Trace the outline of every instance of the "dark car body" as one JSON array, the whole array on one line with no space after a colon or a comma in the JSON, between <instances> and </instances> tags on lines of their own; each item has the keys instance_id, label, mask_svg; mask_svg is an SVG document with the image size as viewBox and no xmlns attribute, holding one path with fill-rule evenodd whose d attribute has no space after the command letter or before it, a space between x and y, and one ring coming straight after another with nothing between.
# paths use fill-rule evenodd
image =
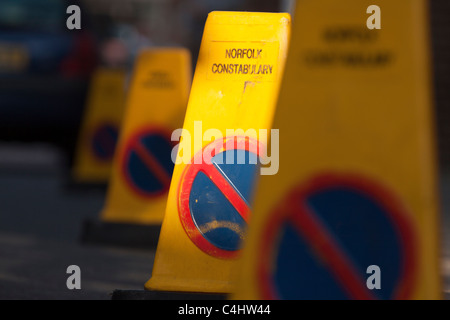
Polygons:
<instances>
[{"instance_id":1,"label":"dark car body","mask_svg":"<svg viewBox=\"0 0 450 320\"><path fill-rule=\"evenodd\" d=\"M82 113L87 88L90 76L96 64L96 50L93 36L87 29L87 21L85 15L81 16L82 30L69 30L66 25L66 21L70 14L66 13L68 6L76 3L76 1L57 0L0 0L0 140L39 141L55 142L69 150L75 142L77 131Z\"/></svg>"}]
</instances>

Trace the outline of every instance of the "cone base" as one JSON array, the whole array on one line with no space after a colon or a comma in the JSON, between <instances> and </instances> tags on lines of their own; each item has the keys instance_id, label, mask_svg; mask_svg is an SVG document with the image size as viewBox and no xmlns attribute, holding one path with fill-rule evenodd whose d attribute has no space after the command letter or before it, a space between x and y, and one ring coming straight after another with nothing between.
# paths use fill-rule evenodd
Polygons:
<instances>
[{"instance_id":1,"label":"cone base","mask_svg":"<svg viewBox=\"0 0 450 320\"><path fill-rule=\"evenodd\" d=\"M227 294L211 293L182 292L161 291L144 290L115 290L112 295L112 300L223 300L227 299Z\"/></svg>"},{"instance_id":2,"label":"cone base","mask_svg":"<svg viewBox=\"0 0 450 320\"><path fill-rule=\"evenodd\" d=\"M155 250L158 242L161 225L143 225L123 223L115 223L87 220L83 223L81 240L81 244L110 246L130 248L151 250Z\"/></svg>"}]
</instances>

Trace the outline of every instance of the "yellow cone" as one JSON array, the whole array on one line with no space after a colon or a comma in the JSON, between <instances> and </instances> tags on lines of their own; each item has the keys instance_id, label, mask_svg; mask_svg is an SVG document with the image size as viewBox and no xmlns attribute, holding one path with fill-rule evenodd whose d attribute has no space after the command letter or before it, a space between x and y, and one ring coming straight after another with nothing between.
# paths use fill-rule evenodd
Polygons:
<instances>
[{"instance_id":1,"label":"yellow cone","mask_svg":"<svg viewBox=\"0 0 450 320\"><path fill-rule=\"evenodd\" d=\"M187 103L191 80L191 60L189 52L185 49L179 48L157 48L143 50L138 56L127 100L126 112L122 126L118 147L116 154L105 207L101 215L102 221L107 222L139 224L160 224L163 218L173 166L171 155L173 144L171 137L172 131L181 126Z\"/></svg>"},{"instance_id":2,"label":"yellow cone","mask_svg":"<svg viewBox=\"0 0 450 320\"><path fill-rule=\"evenodd\" d=\"M185 161L202 154L203 147L214 146L215 156L225 154L228 147L225 142L242 142L251 148L257 145L258 129L270 129L287 51L290 28L290 15L274 13L211 12L207 19L185 120L183 134L175 167L151 278L144 287L151 290L226 293L232 291L234 284L233 279L236 272L236 259L239 255L241 242L245 235L245 227L250 215L251 192L255 184L254 175L246 175L253 170L251 165L195 165L195 161L187 165ZM243 134L228 136L227 130L243 129ZM213 136L206 137L209 129ZM217 138L229 136L223 140Z\"/></svg>"},{"instance_id":3,"label":"yellow cone","mask_svg":"<svg viewBox=\"0 0 450 320\"><path fill-rule=\"evenodd\" d=\"M85 113L80 132L72 174L73 178L76 183L106 183L110 177L113 159L125 106L125 71L116 69L99 68L94 74L91 83Z\"/></svg>"},{"instance_id":4,"label":"yellow cone","mask_svg":"<svg viewBox=\"0 0 450 320\"><path fill-rule=\"evenodd\" d=\"M438 299L441 295L439 264L437 190L430 76L430 50L429 27L426 0L397 1L381 0L376 2L381 10L381 29L367 29L366 20L371 16L365 13L372 1L300 0L297 4L292 40L273 128L280 128L280 169L278 175L262 177L255 203L254 216L243 256L237 291L234 297L238 299Z\"/></svg>"}]
</instances>

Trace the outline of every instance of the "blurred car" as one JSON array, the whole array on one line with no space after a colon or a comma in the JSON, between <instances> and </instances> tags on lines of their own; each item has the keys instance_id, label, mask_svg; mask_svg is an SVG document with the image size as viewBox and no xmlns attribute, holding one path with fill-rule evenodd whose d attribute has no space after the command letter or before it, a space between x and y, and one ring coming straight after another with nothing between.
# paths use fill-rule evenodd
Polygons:
<instances>
[{"instance_id":1,"label":"blurred car","mask_svg":"<svg viewBox=\"0 0 450 320\"><path fill-rule=\"evenodd\" d=\"M89 78L96 65L97 51L93 34L88 31L88 21L82 8L81 30L69 30L65 24L70 15L66 13L68 6L74 4L80 5L76 1L60 0L0 0L0 140L37 141L47 141L57 143L70 152L75 143L78 128L84 104Z\"/></svg>"}]
</instances>

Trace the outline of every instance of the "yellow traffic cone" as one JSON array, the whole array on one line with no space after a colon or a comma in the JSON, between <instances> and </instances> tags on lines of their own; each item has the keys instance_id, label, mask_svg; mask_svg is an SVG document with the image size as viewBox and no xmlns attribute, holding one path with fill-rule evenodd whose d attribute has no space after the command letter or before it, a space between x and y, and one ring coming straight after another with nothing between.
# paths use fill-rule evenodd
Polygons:
<instances>
[{"instance_id":1,"label":"yellow traffic cone","mask_svg":"<svg viewBox=\"0 0 450 320\"><path fill-rule=\"evenodd\" d=\"M204 294L214 294L208 298L216 298L233 291L238 257L245 234L246 226L250 219L251 198L259 171L258 166L249 159L260 156L261 147L267 140L262 131L270 129L287 51L290 31L290 15L280 13L225 12L211 12L207 19L177 157L168 198L166 212L162 227L151 278L144 287L150 291L130 292L117 291L112 299L137 298L162 298L173 297L180 298L205 297ZM242 155L246 158L243 165L237 162ZM236 161L231 165L229 159Z\"/></svg>"},{"instance_id":2,"label":"yellow traffic cone","mask_svg":"<svg viewBox=\"0 0 450 320\"><path fill-rule=\"evenodd\" d=\"M105 206L101 214L101 221L87 223L84 228L83 242L110 244L137 247L155 248L164 212L174 164L171 156L176 143L171 140L172 131L181 127L186 107L192 76L190 54L185 48L153 48L142 51L137 59L128 97L126 110L114 163Z\"/></svg>"},{"instance_id":3,"label":"yellow traffic cone","mask_svg":"<svg viewBox=\"0 0 450 320\"><path fill-rule=\"evenodd\" d=\"M398 1L381 0L376 2L381 12L381 29L369 28L377 8L367 9L373 2L356 0L341 2L330 0L299 0L297 4L292 40L273 127L280 129L280 169L278 175L262 177L256 198L253 220L242 258L237 290L233 298L240 299L437 299L441 297L439 265L437 190L430 76L429 27L426 0Z\"/></svg>"},{"instance_id":4,"label":"yellow traffic cone","mask_svg":"<svg viewBox=\"0 0 450 320\"><path fill-rule=\"evenodd\" d=\"M92 79L83 121L79 135L77 148L74 163L71 174L73 183L79 185L106 185L111 173L112 163L115 150L119 134L119 130L125 107L125 71L118 69L99 68L94 74Z\"/></svg>"}]
</instances>

